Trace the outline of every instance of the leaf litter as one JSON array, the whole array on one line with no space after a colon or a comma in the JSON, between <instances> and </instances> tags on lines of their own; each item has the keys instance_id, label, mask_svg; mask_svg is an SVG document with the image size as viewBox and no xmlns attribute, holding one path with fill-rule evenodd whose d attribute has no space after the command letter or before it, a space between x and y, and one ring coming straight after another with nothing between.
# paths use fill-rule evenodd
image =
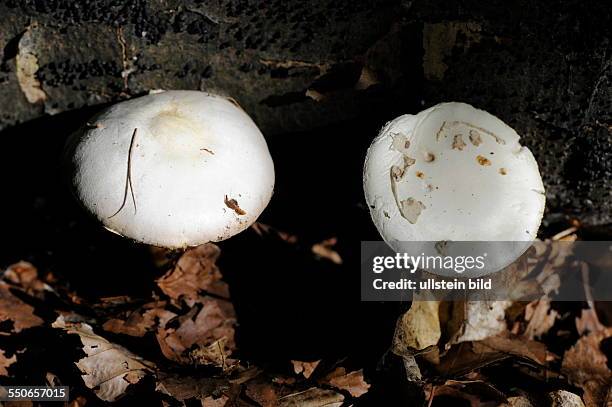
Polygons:
<instances>
[{"instance_id":1,"label":"leaf litter","mask_svg":"<svg viewBox=\"0 0 612 407\"><path fill-rule=\"evenodd\" d=\"M115 401L132 393L150 377L165 406L196 400L203 406L348 406L368 395L374 385L362 367L328 360L289 360L284 370L276 366L262 366L241 360L236 338L239 319L232 304L229 287L216 263L221 253L217 245L207 244L185 251L175 262L162 263L168 271L156 280L158 290L147 299L123 297L101 298L98 303L89 304L48 273L42 279L33 264L21 262L4 269L0 283L0 336L20 338L41 328L79 339L81 355L71 360L80 372L83 384L100 400ZM600 320L593 300L578 311L561 312L551 299L556 287L555 271L571 261L571 253L536 246L539 263L529 265L530 270L539 270L538 281L544 290L540 299L531 302L511 301L438 302L415 299L407 311L399 316L390 350L400 361L405 373L404 383L427 405L443 400L470 405L536 406L543 395L532 394L532 389L500 386L493 372L504 368L529 377L546 387L551 379L558 383L545 394L547 404L565 407L582 403L588 407L610 403L611 373L608 349L612 329ZM29 349L0 346L0 376L9 376ZM335 250L336 238L311 245L313 258L339 265L343 260ZM298 237L263 224L255 224L253 230L262 238L279 239L289 245L299 244ZM68 405L86 405L89 395L76 394ZM556 337L567 341L564 348L548 347ZM158 350L143 353L139 344L146 342ZM49 311L39 313L40 304L47 304L55 316L51 319ZM565 240L575 238L573 230L556 238ZM57 384L67 380L48 372ZM521 291L532 287L516 286Z\"/></svg>"}]
</instances>

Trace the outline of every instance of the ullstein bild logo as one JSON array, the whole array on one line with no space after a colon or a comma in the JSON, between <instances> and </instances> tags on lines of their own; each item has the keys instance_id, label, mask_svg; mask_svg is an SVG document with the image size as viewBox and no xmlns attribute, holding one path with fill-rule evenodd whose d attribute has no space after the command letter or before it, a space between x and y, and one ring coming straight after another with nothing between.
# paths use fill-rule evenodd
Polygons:
<instances>
[{"instance_id":1,"label":"ullstein bild logo","mask_svg":"<svg viewBox=\"0 0 612 407\"><path fill-rule=\"evenodd\" d=\"M400 242L401 250L394 251L384 242L361 242L361 296L363 301L406 301L412 298L438 300L533 300L545 294L556 301L585 301L586 295L595 300L612 301L612 242L598 241L472 242Z\"/></svg>"}]
</instances>

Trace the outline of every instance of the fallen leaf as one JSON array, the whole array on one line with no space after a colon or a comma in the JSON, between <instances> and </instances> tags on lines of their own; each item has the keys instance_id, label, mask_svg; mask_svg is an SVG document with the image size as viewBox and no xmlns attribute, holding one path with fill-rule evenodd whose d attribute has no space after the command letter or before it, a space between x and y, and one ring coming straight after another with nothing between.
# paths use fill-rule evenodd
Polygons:
<instances>
[{"instance_id":1,"label":"fallen leaf","mask_svg":"<svg viewBox=\"0 0 612 407\"><path fill-rule=\"evenodd\" d=\"M451 380L439 385L426 384L425 391L429 396L428 404L431 405L433 401L436 397L444 396L448 398L463 400L468 403L472 407L480 407L484 404L482 399L479 395L470 393L464 389L464 383ZM460 404L464 403L454 402L450 405Z\"/></svg>"},{"instance_id":2,"label":"fallen leaf","mask_svg":"<svg viewBox=\"0 0 612 407\"><path fill-rule=\"evenodd\" d=\"M9 321L12 323L11 332L18 333L25 329L35 327L43 324L43 320L34 314L34 308L13 295L10 290L10 286L4 282L0 282L0 322Z\"/></svg>"},{"instance_id":3,"label":"fallen leaf","mask_svg":"<svg viewBox=\"0 0 612 407\"><path fill-rule=\"evenodd\" d=\"M522 357L533 361L541 365L546 365L548 352L546 346L542 343L509 335L498 335L479 341L472 342L472 347L475 353L486 353L491 351L495 351L514 356Z\"/></svg>"},{"instance_id":4,"label":"fallen leaf","mask_svg":"<svg viewBox=\"0 0 612 407\"><path fill-rule=\"evenodd\" d=\"M305 93L305 96L315 101L315 102L319 102L323 100L325 100L326 96L325 94L321 93L316 90L312 89L307 89Z\"/></svg>"},{"instance_id":5,"label":"fallen leaf","mask_svg":"<svg viewBox=\"0 0 612 407\"><path fill-rule=\"evenodd\" d=\"M363 370L359 370L347 373L344 367L339 367L324 377L320 382L331 385L332 387L349 392L354 397L359 397L368 392L370 385L364 379L363 374Z\"/></svg>"},{"instance_id":6,"label":"fallen leaf","mask_svg":"<svg viewBox=\"0 0 612 407\"><path fill-rule=\"evenodd\" d=\"M258 222L255 222L251 227L258 235L263 236L269 235L277 237L277 238L290 244L295 244L298 240L297 236L288 233L275 228L269 225Z\"/></svg>"},{"instance_id":7,"label":"fallen leaf","mask_svg":"<svg viewBox=\"0 0 612 407\"><path fill-rule=\"evenodd\" d=\"M274 385L261 381L254 381L248 383L245 391L249 398L253 400L263 407L277 407L279 403L279 395L278 395Z\"/></svg>"},{"instance_id":8,"label":"fallen leaf","mask_svg":"<svg viewBox=\"0 0 612 407\"><path fill-rule=\"evenodd\" d=\"M21 261L11 265L5 270L3 277L4 279L24 289L28 294L33 295L38 292L45 290L50 290L49 286L39 279L37 270L30 262Z\"/></svg>"},{"instance_id":9,"label":"fallen leaf","mask_svg":"<svg viewBox=\"0 0 612 407\"><path fill-rule=\"evenodd\" d=\"M587 406L599 406L612 399L612 370L607 366L608 361L606 356L602 351L600 347L603 340L612 337L612 328L608 328L598 332L593 332L580 338L575 345L564 353L561 371L566 375L571 383L581 388L584 392L584 401Z\"/></svg>"},{"instance_id":10,"label":"fallen leaf","mask_svg":"<svg viewBox=\"0 0 612 407\"><path fill-rule=\"evenodd\" d=\"M236 323L235 314L233 306L229 301L210 297L201 298L202 303L195 306L186 314L170 320L159 327L156 335L162 352L168 359L183 363L210 364L221 367L226 367L227 357L235 349L234 334L234 327Z\"/></svg>"},{"instance_id":11,"label":"fallen leaf","mask_svg":"<svg viewBox=\"0 0 612 407\"><path fill-rule=\"evenodd\" d=\"M157 324L161 325L165 324L168 320L177 315L163 308L165 301L153 302L144 305L140 308L136 310L128 312L123 319L117 318L113 318L106 321L103 325L103 329L106 331L119 334L124 334L132 336L141 337L154 328Z\"/></svg>"},{"instance_id":12,"label":"fallen leaf","mask_svg":"<svg viewBox=\"0 0 612 407\"><path fill-rule=\"evenodd\" d=\"M87 404L87 400L85 397L81 396L77 396L77 397L68 403L67 407L83 407Z\"/></svg>"},{"instance_id":13,"label":"fallen leaf","mask_svg":"<svg viewBox=\"0 0 612 407\"><path fill-rule=\"evenodd\" d=\"M582 336L583 335L588 332L596 332L605 331L606 327L601 323L594 308L593 309L594 305L588 304L591 306L587 309L582 309L580 317L576 318L575 322L578 334Z\"/></svg>"},{"instance_id":14,"label":"fallen leaf","mask_svg":"<svg viewBox=\"0 0 612 407\"><path fill-rule=\"evenodd\" d=\"M484 340L489 337L494 336L506 330L507 328L505 320L505 311L512 303L509 301L486 301L466 301L463 310L459 307L453 308L458 312L463 313L463 322L460 328L453 337L449 340L449 344L457 344L463 342Z\"/></svg>"},{"instance_id":15,"label":"fallen leaf","mask_svg":"<svg viewBox=\"0 0 612 407\"><path fill-rule=\"evenodd\" d=\"M299 374L301 373L306 379L310 378L310 377L320 362L319 360L312 362L308 362L293 360L291 360L295 374Z\"/></svg>"},{"instance_id":16,"label":"fallen leaf","mask_svg":"<svg viewBox=\"0 0 612 407\"><path fill-rule=\"evenodd\" d=\"M368 67L364 66L361 71L360 76L354 86L355 89L359 90L363 90L367 89L372 86L380 83L380 82L375 72Z\"/></svg>"},{"instance_id":17,"label":"fallen leaf","mask_svg":"<svg viewBox=\"0 0 612 407\"><path fill-rule=\"evenodd\" d=\"M341 257L333 248L337 243L337 238L331 238L318 243L313 245L311 249L314 254L320 257L331 261L336 264L342 264L343 262Z\"/></svg>"},{"instance_id":18,"label":"fallen leaf","mask_svg":"<svg viewBox=\"0 0 612 407\"><path fill-rule=\"evenodd\" d=\"M229 399L229 397L224 395L219 396L221 397L215 398L213 396L209 396L201 400L202 406L203 407L225 407Z\"/></svg>"},{"instance_id":19,"label":"fallen leaf","mask_svg":"<svg viewBox=\"0 0 612 407\"><path fill-rule=\"evenodd\" d=\"M8 376L8 372L7 368L18 360L15 354L10 358L7 358L4 351L0 349L0 376Z\"/></svg>"},{"instance_id":20,"label":"fallen leaf","mask_svg":"<svg viewBox=\"0 0 612 407\"><path fill-rule=\"evenodd\" d=\"M86 356L75 363L82 373L83 380L88 388L92 389L99 398L105 401L114 401L123 396L128 386L136 383L156 369L155 365L132 353L119 345L111 343L102 337L94 333L92 327L85 323L67 323L61 315L52 325L55 328L63 329L70 334L76 334L80 337Z\"/></svg>"},{"instance_id":21,"label":"fallen leaf","mask_svg":"<svg viewBox=\"0 0 612 407\"><path fill-rule=\"evenodd\" d=\"M411 308L399 318L396 327L395 334L393 340L393 352L401 356L411 349L418 350L422 350L426 348L437 344L441 336L441 330L438 312L439 306L439 301L419 301L417 300L412 302Z\"/></svg>"},{"instance_id":22,"label":"fallen leaf","mask_svg":"<svg viewBox=\"0 0 612 407\"><path fill-rule=\"evenodd\" d=\"M158 373L158 381L156 385L156 390L175 398L180 401L195 398L195 399L204 400L215 393L222 392L228 390L229 386L228 382L220 378L202 377L197 377L185 375L181 375Z\"/></svg>"},{"instance_id":23,"label":"fallen leaf","mask_svg":"<svg viewBox=\"0 0 612 407\"><path fill-rule=\"evenodd\" d=\"M548 393L551 403L551 407L584 407L584 404L579 396L570 392L562 390L559 390Z\"/></svg>"},{"instance_id":24,"label":"fallen leaf","mask_svg":"<svg viewBox=\"0 0 612 407\"><path fill-rule=\"evenodd\" d=\"M291 394L280 398L278 405L280 407L338 407L343 404L344 396L341 394L330 390L326 390L313 387L307 390L300 392Z\"/></svg>"},{"instance_id":25,"label":"fallen leaf","mask_svg":"<svg viewBox=\"0 0 612 407\"><path fill-rule=\"evenodd\" d=\"M173 300L177 301L184 299L189 306L193 306L202 293L210 293L225 298L229 298L229 290L226 283L221 280L222 276L218 268L215 263L220 253L219 247L211 243L209 243L187 250L180 258L174 268L156 281L161 290Z\"/></svg>"},{"instance_id":26,"label":"fallen leaf","mask_svg":"<svg viewBox=\"0 0 612 407\"><path fill-rule=\"evenodd\" d=\"M508 397L507 401L499 406L500 407L533 407L533 405L529 399L525 397L519 396L515 397Z\"/></svg>"},{"instance_id":27,"label":"fallen leaf","mask_svg":"<svg viewBox=\"0 0 612 407\"><path fill-rule=\"evenodd\" d=\"M550 300L543 298L543 299L534 301L528 304L525 309L525 320L528 321L524 334L527 338L532 339L539 337L548 332L555 322L558 317L558 313L554 310L550 308Z\"/></svg>"}]
</instances>

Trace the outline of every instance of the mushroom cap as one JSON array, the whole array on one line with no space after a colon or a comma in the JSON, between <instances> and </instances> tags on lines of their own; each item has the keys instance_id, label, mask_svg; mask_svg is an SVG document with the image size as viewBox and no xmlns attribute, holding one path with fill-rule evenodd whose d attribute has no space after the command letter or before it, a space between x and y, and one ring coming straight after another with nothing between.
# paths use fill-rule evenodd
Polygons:
<instances>
[{"instance_id":1,"label":"mushroom cap","mask_svg":"<svg viewBox=\"0 0 612 407\"><path fill-rule=\"evenodd\" d=\"M102 222L107 229L140 242L171 248L187 247L226 239L242 231L252 224L266 207L273 193L274 179L273 162L263 135L252 120L233 99L198 91L166 91L115 104L92 119L84 130L74 135L67 145L68 158L71 162L73 188L77 197L84 207Z\"/></svg>"},{"instance_id":2,"label":"mushroom cap","mask_svg":"<svg viewBox=\"0 0 612 407\"><path fill-rule=\"evenodd\" d=\"M401 242L444 242L449 252L453 252L446 243L454 241L499 241L510 242L504 246L489 245L490 249L497 252L489 261L486 272L496 271L508 265L521 255L535 238L544 212L545 194L537 163L529 150L519 144L519 134L495 116L466 104L453 102L440 104L414 115L403 115L385 125L368 150L364 168L364 191L373 221L382 237L394 250L414 249L416 245ZM431 244L422 244L423 253L439 253ZM483 245L473 245L475 252L482 251ZM466 252L465 244L461 251Z\"/></svg>"}]
</instances>

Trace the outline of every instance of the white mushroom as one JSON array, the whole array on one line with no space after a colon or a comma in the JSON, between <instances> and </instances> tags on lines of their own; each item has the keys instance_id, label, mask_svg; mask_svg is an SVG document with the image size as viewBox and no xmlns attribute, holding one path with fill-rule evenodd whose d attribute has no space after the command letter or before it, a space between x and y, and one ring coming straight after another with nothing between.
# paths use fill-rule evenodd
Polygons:
<instances>
[{"instance_id":1,"label":"white mushroom","mask_svg":"<svg viewBox=\"0 0 612 407\"><path fill-rule=\"evenodd\" d=\"M415 115L403 115L386 124L368 150L364 168L364 191L373 221L382 237L394 250L401 250L404 242L495 241L520 242L503 246L488 245L489 250L500 249L501 253L490 256L485 272L496 271L506 266L520 256L536 236L543 214L545 202L544 188L535 159L529 150L519 144L519 136L515 131L493 115L463 103L442 103ZM432 245L423 243L423 253L434 253ZM452 251L449 245L445 244L446 250ZM483 250L483 246L473 251Z\"/></svg>"},{"instance_id":2,"label":"white mushroom","mask_svg":"<svg viewBox=\"0 0 612 407\"><path fill-rule=\"evenodd\" d=\"M245 229L255 221L267 205L273 192L274 180L274 167L264 137L252 120L233 99L196 91L168 91L134 99L114 105L91 120L85 130L74 136L67 146L68 157L72 165L73 186L77 197L86 209L101 221L107 229L140 242L171 248L178 248L227 239Z\"/></svg>"}]
</instances>

